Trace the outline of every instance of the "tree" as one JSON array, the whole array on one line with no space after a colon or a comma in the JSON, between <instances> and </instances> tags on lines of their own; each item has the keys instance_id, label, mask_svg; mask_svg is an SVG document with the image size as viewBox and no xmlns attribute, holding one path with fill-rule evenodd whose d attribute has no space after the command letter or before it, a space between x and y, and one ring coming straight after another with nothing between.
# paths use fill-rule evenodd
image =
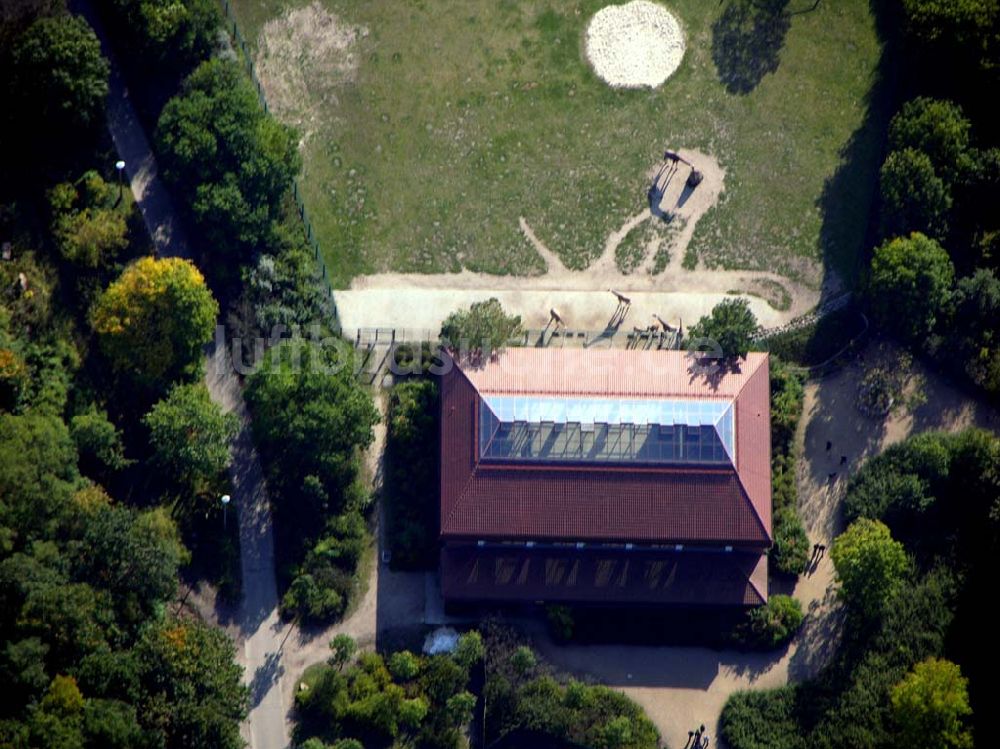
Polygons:
<instances>
[{"instance_id":1,"label":"tree","mask_svg":"<svg viewBox=\"0 0 1000 749\"><path fill-rule=\"evenodd\" d=\"M959 666L944 659L930 658L915 665L910 673L892 689L890 697L894 719L899 729L899 746L908 749L971 749L973 742L971 732L966 728L965 721L972 713L967 688L968 680L962 676Z\"/></svg>"},{"instance_id":2,"label":"tree","mask_svg":"<svg viewBox=\"0 0 1000 749\"><path fill-rule=\"evenodd\" d=\"M919 97L905 103L889 124L889 146L891 151L901 151L911 149L922 152L928 156L936 172L946 177L949 183L953 183L956 177L971 167L970 140L971 123L964 115L961 107L953 102L925 97Z\"/></svg>"},{"instance_id":3,"label":"tree","mask_svg":"<svg viewBox=\"0 0 1000 749\"><path fill-rule=\"evenodd\" d=\"M413 680L419 674L420 668L420 663L419 658L409 651L403 650L392 654L388 662L388 668L394 679L400 682L405 682Z\"/></svg>"},{"instance_id":4,"label":"tree","mask_svg":"<svg viewBox=\"0 0 1000 749\"><path fill-rule=\"evenodd\" d=\"M491 298L485 301L473 303L468 310L452 312L441 325L440 338L445 344L459 350L479 350L490 352L503 348L510 341L523 333L520 315L507 315L498 299Z\"/></svg>"},{"instance_id":5,"label":"tree","mask_svg":"<svg viewBox=\"0 0 1000 749\"><path fill-rule=\"evenodd\" d=\"M261 111L256 94L238 63L233 60L213 59L202 64L185 80L181 93L166 104L157 125L156 138L163 160L165 178L176 187L193 195L191 206L196 223L209 242L223 252L243 254L262 245L280 211L282 201L301 165L295 132Z\"/></svg>"},{"instance_id":6,"label":"tree","mask_svg":"<svg viewBox=\"0 0 1000 749\"><path fill-rule=\"evenodd\" d=\"M974 56L979 63L986 67L991 48L995 43L995 29L1000 9L994 0L903 0L902 4L905 16L907 31L920 43L931 46L943 46L947 52L960 53L963 57Z\"/></svg>"},{"instance_id":7,"label":"tree","mask_svg":"<svg viewBox=\"0 0 1000 749\"><path fill-rule=\"evenodd\" d=\"M841 595L859 612L866 616L876 616L881 613L887 600L897 591L909 566L909 561L904 547L892 538L888 527L880 521L862 518L850 525L846 531L835 539L830 554L835 567L837 577L841 584Z\"/></svg>"},{"instance_id":8,"label":"tree","mask_svg":"<svg viewBox=\"0 0 1000 749\"><path fill-rule=\"evenodd\" d=\"M101 54L98 39L84 19L76 15L64 14L37 20L15 42L12 49L11 82L11 99L7 102L13 111L29 119L22 123L23 131L29 135L58 133L71 134L97 126L104 111L104 104L108 91L109 65Z\"/></svg>"},{"instance_id":9,"label":"tree","mask_svg":"<svg viewBox=\"0 0 1000 749\"><path fill-rule=\"evenodd\" d=\"M342 633L335 636L330 643L330 647L332 654L328 662L340 670L353 658L357 650L357 646L355 641L351 636Z\"/></svg>"},{"instance_id":10,"label":"tree","mask_svg":"<svg viewBox=\"0 0 1000 749\"><path fill-rule=\"evenodd\" d=\"M367 447L374 438L373 428L380 418L369 393L360 386L350 365L351 350L340 341L322 344L295 338L270 349L261 367L248 380L246 396L254 415L253 428L258 441L274 466L280 466L273 475L276 483L294 491L304 509L309 498L301 492L303 477L317 476L322 494L312 500L323 504L312 509L322 511L329 495L339 498L356 474L356 451ZM315 521L314 515L301 519L308 524Z\"/></svg>"},{"instance_id":11,"label":"tree","mask_svg":"<svg viewBox=\"0 0 1000 749\"><path fill-rule=\"evenodd\" d=\"M903 236L916 231L942 241L947 235L952 199L948 185L939 177L929 156L921 151L907 148L889 154L880 172L881 218L882 235L889 238Z\"/></svg>"},{"instance_id":12,"label":"tree","mask_svg":"<svg viewBox=\"0 0 1000 749\"><path fill-rule=\"evenodd\" d=\"M232 642L223 631L194 619L182 620L166 617L149 623L135 649L140 692L138 714L144 727L157 737L153 745L191 749L241 749L244 745L239 732L239 724L246 717L248 698L247 688L242 684L242 668L235 663L235 650Z\"/></svg>"},{"instance_id":13,"label":"tree","mask_svg":"<svg viewBox=\"0 0 1000 749\"><path fill-rule=\"evenodd\" d=\"M459 639L454 654L454 660L466 670L470 669L483 659L485 652L485 647L483 643L482 636L477 631L473 630L463 634Z\"/></svg>"},{"instance_id":14,"label":"tree","mask_svg":"<svg viewBox=\"0 0 1000 749\"><path fill-rule=\"evenodd\" d=\"M157 402L143 420L150 432L150 442L155 451L154 460L159 467L183 485L201 489L225 470L230 461L229 444L237 429L237 420L234 414L224 414L219 405L213 402L204 383L175 385L164 400Z\"/></svg>"},{"instance_id":15,"label":"tree","mask_svg":"<svg viewBox=\"0 0 1000 749\"><path fill-rule=\"evenodd\" d=\"M17 415L0 413L0 527L12 528L19 548L35 540L54 537L57 527L65 518L73 493L79 484L76 449L65 425L59 418L32 413Z\"/></svg>"},{"instance_id":16,"label":"tree","mask_svg":"<svg viewBox=\"0 0 1000 749\"><path fill-rule=\"evenodd\" d=\"M58 185L49 192L50 205L53 215L52 231L57 246L62 256L74 264L87 269L94 269L110 261L128 245L126 215L108 204L112 190L96 172L91 171L84 174L76 184L67 182Z\"/></svg>"},{"instance_id":17,"label":"tree","mask_svg":"<svg viewBox=\"0 0 1000 749\"><path fill-rule=\"evenodd\" d=\"M190 557L181 540L176 526L166 509L160 508L139 513L123 506L104 506L89 518L76 553L75 568L77 577L112 593L120 622L137 627L159 607L173 596L176 590L178 570Z\"/></svg>"},{"instance_id":18,"label":"tree","mask_svg":"<svg viewBox=\"0 0 1000 749\"><path fill-rule=\"evenodd\" d=\"M173 0L169 3L158 0L110 0L106 3L117 15L116 20L128 27L131 33L121 36L123 42L136 48L136 57L150 61L149 67L160 73L165 69L174 74L183 73L210 56L217 42L220 18L217 7L209 0Z\"/></svg>"},{"instance_id":19,"label":"tree","mask_svg":"<svg viewBox=\"0 0 1000 749\"><path fill-rule=\"evenodd\" d=\"M962 366L971 380L993 394L1000 391L1000 280L991 269L979 269L971 276L960 279L955 288L955 319L961 323L957 333Z\"/></svg>"},{"instance_id":20,"label":"tree","mask_svg":"<svg viewBox=\"0 0 1000 749\"><path fill-rule=\"evenodd\" d=\"M200 272L190 261L178 258L157 259L146 257L133 263L100 295L91 311L91 325L98 335L101 346L114 368L151 387L161 388L177 377L194 375L200 367L202 347L211 339L219 309Z\"/></svg>"},{"instance_id":21,"label":"tree","mask_svg":"<svg viewBox=\"0 0 1000 749\"><path fill-rule=\"evenodd\" d=\"M79 453L81 470L87 475L97 478L102 478L126 467L133 462L125 457L121 433L109 420L106 412L92 405L89 409L71 418L70 431Z\"/></svg>"},{"instance_id":22,"label":"tree","mask_svg":"<svg viewBox=\"0 0 1000 749\"><path fill-rule=\"evenodd\" d=\"M954 269L947 253L937 242L922 234L915 233L906 238L900 238L888 241L876 248L872 262L869 291L873 310L880 323L911 343L929 335L946 315L954 276Z\"/></svg>"},{"instance_id":23,"label":"tree","mask_svg":"<svg viewBox=\"0 0 1000 749\"><path fill-rule=\"evenodd\" d=\"M730 360L746 356L752 344L753 337L759 326L746 298L728 298L713 307L710 315L702 317L689 333L688 339L694 341L710 341L718 345L723 357Z\"/></svg>"}]
</instances>

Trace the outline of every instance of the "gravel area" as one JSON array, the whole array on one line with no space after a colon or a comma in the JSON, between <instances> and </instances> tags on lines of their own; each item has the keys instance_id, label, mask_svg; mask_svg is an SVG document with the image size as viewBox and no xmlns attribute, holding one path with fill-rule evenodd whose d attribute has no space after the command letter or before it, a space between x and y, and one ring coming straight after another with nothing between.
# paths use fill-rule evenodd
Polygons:
<instances>
[{"instance_id":1,"label":"gravel area","mask_svg":"<svg viewBox=\"0 0 1000 749\"><path fill-rule=\"evenodd\" d=\"M612 86L626 88L657 87L673 74L680 64L685 50L683 32L677 19L664 6L645 0L634 0L626 4L606 6L594 15L587 29L586 51L588 59L598 76Z\"/></svg>"}]
</instances>

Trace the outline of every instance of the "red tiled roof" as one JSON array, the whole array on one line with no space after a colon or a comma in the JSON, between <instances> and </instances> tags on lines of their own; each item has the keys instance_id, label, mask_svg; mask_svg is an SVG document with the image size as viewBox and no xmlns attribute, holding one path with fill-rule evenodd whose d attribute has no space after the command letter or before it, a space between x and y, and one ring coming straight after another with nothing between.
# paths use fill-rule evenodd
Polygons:
<instances>
[{"instance_id":1,"label":"red tiled roof","mask_svg":"<svg viewBox=\"0 0 1000 749\"><path fill-rule=\"evenodd\" d=\"M441 534L444 539L544 540L548 539L725 544L764 547L771 543L770 434L768 355L751 352L738 371L709 377L694 370L692 358L682 352L561 349L508 349L483 364L460 362L441 378ZM718 397L736 401L737 465L733 467L628 466L622 465L563 466L544 464L480 464L475 442L475 422L480 396L500 393L647 398Z\"/></svg>"},{"instance_id":2,"label":"red tiled roof","mask_svg":"<svg viewBox=\"0 0 1000 749\"><path fill-rule=\"evenodd\" d=\"M442 595L449 601L531 601L615 604L620 603L709 605L758 605L767 601L767 556L760 553L601 549L535 549L492 547L479 549L474 546L448 544L441 553Z\"/></svg>"}]
</instances>

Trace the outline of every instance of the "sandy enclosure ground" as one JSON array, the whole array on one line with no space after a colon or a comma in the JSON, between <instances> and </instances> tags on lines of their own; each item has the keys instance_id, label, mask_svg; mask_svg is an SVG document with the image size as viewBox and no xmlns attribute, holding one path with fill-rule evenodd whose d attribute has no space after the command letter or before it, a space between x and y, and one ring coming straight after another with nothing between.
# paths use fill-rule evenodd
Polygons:
<instances>
[{"instance_id":1,"label":"sandy enclosure ground","mask_svg":"<svg viewBox=\"0 0 1000 749\"><path fill-rule=\"evenodd\" d=\"M334 292L338 313L346 335L352 336L360 329L380 327L412 331L415 337L438 333L442 321L456 309L490 297L497 297L508 311L519 314L527 328L541 328L548 322L551 309L556 309L570 330L604 331L617 303L608 290L612 288L629 296L634 304L622 329L645 328L654 322L653 315L690 326L728 296L745 295L759 322L766 327L777 326L808 311L819 300L819 293L774 273L755 271L729 271L682 267L686 251L698 221L716 204L724 188L725 172L712 156L695 151L679 150L679 154L704 176L700 184L693 188L687 182L693 168L682 162L669 162L652 167L647 175L650 186L649 207L627 218L607 238L601 256L585 271L570 270L537 236L523 216L519 224L523 235L545 262L547 271L537 276L499 276L468 271L446 274L411 274L389 273L356 277L348 290ZM661 235L648 244L636 271L623 274L616 261L616 252L623 241L648 221L677 226L679 230ZM760 295L763 284L775 285L787 292L792 301L786 310L778 310ZM653 260L661 250L670 256L663 272L653 274Z\"/></svg>"}]
</instances>

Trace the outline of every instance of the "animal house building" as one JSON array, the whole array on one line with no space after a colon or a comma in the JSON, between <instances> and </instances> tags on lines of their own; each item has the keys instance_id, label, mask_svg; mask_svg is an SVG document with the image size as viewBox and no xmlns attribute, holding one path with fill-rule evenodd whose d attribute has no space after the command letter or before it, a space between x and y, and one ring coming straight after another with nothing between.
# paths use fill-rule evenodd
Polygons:
<instances>
[{"instance_id":1,"label":"animal house building","mask_svg":"<svg viewBox=\"0 0 1000 749\"><path fill-rule=\"evenodd\" d=\"M767 549L771 546L770 401L768 356L757 352L724 371L708 366L682 351L510 348L491 357L456 357L441 383L441 572L443 596L447 602L517 602L752 606L767 601Z\"/></svg>"}]
</instances>

